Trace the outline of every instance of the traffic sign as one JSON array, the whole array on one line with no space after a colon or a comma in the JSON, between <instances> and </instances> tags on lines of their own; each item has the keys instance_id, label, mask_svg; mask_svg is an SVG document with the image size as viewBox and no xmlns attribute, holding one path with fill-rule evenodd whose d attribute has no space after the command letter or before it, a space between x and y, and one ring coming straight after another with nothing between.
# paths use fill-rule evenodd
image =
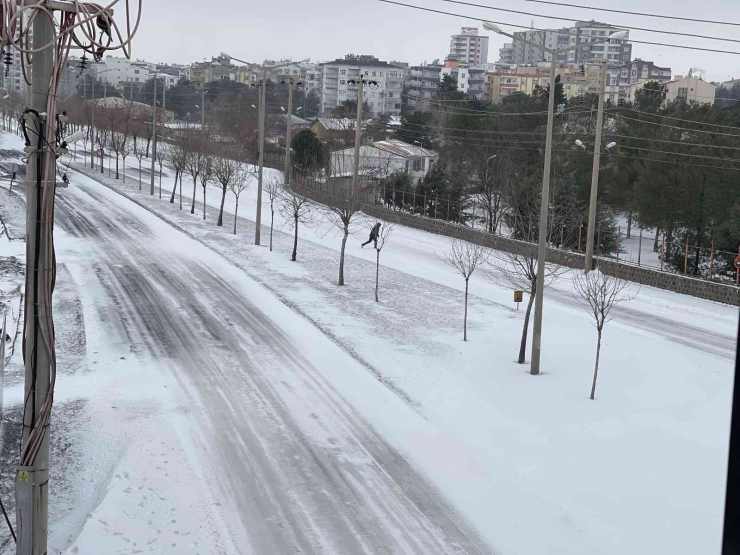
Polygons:
<instances>
[{"instance_id":1,"label":"traffic sign","mask_svg":"<svg viewBox=\"0 0 740 555\"><path fill-rule=\"evenodd\" d=\"M740 270L740 254L738 254L734 260L734 265L736 269Z\"/></svg>"},{"instance_id":2,"label":"traffic sign","mask_svg":"<svg viewBox=\"0 0 740 555\"><path fill-rule=\"evenodd\" d=\"M523 302L523 291L514 291L514 302L519 303Z\"/></svg>"},{"instance_id":3,"label":"traffic sign","mask_svg":"<svg viewBox=\"0 0 740 555\"><path fill-rule=\"evenodd\" d=\"M102 156L103 154L104 153L102 148L100 148L96 150L97 154L97 155Z\"/></svg>"}]
</instances>

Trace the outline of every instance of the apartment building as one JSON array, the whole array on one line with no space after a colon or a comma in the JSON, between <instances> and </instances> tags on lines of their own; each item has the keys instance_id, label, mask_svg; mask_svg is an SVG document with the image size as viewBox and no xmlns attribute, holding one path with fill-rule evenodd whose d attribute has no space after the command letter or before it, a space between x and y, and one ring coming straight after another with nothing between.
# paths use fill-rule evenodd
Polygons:
<instances>
[{"instance_id":1,"label":"apartment building","mask_svg":"<svg viewBox=\"0 0 740 555\"><path fill-rule=\"evenodd\" d=\"M642 81L656 81L665 83L671 80L671 68L660 67L655 65L652 61L646 61L638 58L630 62L614 67L609 67L607 71L608 76L606 90L607 95L606 99L615 104L620 98L625 100L628 96L628 87Z\"/></svg>"},{"instance_id":2,"label":"apartment building","mask_svg":"<svg viewBox=\"0 0 740 555\"><path fill-rule=\"evenodd\" d=\"M449 56L453 57L459 61L461 65L474 66L481 66L488 62L489 36L480 36L477 28L473 27L462 27L460 34L451 35Z\"/></svg>"},{"instance_id":3,"label":"apartment building","mask_svg":"<svg viewBox=\"0 0 740 555\"><path fill-rule=\"evenodd\" d=\"M459 61L449 58L445 62L440 74L439 79L443 79L445 75L450 76L456 80L458 90L464 93L471 98L482 99L485 91L485 69L462 65Z\"/></svg>"},{"instance_id":4,"label":"apartment building","mask_svg":"<svg viewBox=\"0 0 740 555\"><path fill-rule=\"evenodd\" d=\"M412 66L410 69L410 79L408 105L415 110L423 110L427 108L432 97L437 91L440 80L443 67L436 59L432 64L426 65Z\"/></svg>"},{"instance_id":5,"label":"apartment building","mask_svg":"<svg viewBox=\"0 0 740 555\"><path fill-rule=\"evenodd\" d=\"M358 99L358 86L349 81L357 82L360 77L373 84L364 87L362 100L367 102L374 118L382 114L393 116L400 115L402 103L403 77L404 69L380 60L374 56L349 54L344 58L320 64L321 72L321 81L320 85L322 114L330 114L334 109L345 101Z\"/></svg>"},{"instance_id":6,"label":"apartment building","mask_svg":"<svg viewBox=\"0 0 740 555\"><path fill-rule=\"evenodd\" d=\"M573 49L558 55L557 61L574 63L596 59L604 59L614 64L629 63L632 55L632 46L629 42L629 30L624 28L593 21L577 21L574 26L550 30L530 29L513 33L514 41L506 44L499 51L499 63L528 65L551 61L551 55L536 46L521 41L526 40L552 50ZM606 44L588 45L599 39L604 39L619 31L627 31L627 38Z\"/></svg>"},{"instance_id":7,"label":"apartment building","mask_svg":"<svg viewBox=\"0 0 740 555\"><path fill-rule=\"evenodd\" d=\"M674 79L664 83L666 91L665 103L676 101L683 103L691 103L714 104L717 85L691 75L686 76L676 75ZM637 91L643 89L650 80L641 80L636 83L629 85L624 94L624 98L628 101L633 102Z\"/></svg>"}]
</instances>

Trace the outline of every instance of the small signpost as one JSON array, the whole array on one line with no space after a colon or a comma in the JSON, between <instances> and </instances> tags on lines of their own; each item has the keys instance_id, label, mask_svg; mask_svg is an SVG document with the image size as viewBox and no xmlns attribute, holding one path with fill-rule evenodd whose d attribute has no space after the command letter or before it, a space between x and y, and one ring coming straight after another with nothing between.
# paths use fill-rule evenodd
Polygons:
<instances>
[{"instance_id":1,"label":"small signpost","mask_svg":"<svg viewBox=\"0 0 740 555\"><path fill-rule=\"evenodd\" d=\"M514 290L514 302L517 303L517 310L519 309L519 305L523 300L523 291ZM740 255L737 257L740 258Z\"/></svg>"}]
</instances>

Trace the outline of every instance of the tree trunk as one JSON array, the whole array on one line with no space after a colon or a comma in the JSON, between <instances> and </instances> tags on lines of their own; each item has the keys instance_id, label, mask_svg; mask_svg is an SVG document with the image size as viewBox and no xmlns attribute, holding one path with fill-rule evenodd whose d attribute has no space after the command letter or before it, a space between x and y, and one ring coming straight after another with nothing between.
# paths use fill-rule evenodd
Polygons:
<instances>
[{"instance_id":1,"label":"tree trunk","mask_svg":"<svg viewBox=\"0 0 740 555\"><path fill-rule=\"evenodd\" d=\"M224 186L222 193L222 197L221 201L219 214L217 224L217 226L222 226L223 224L223 215L225 199L227 190Z\"/></svg>"},{"instance_id":2,"label":"tree trunk","mask_svg":"<svg viewBox=\"0 0 740 555\"><path fill-rule=\"evenodd\" d=\"M149 158L149 154L151 138L148 135L147 139L146 152L146 157Z\"/></svg>"},{"instance_id":3,"label":"tree trunk","mask_svg":"<svg viewBox=\"0 0 740 555\"><path fill-rule=\"evenodd\" d=\"M380 250L376 250L376 273L375 294L375 298L376 302L379 302L378 294L379 282L379 262Z\"/></svg>"},{"instance_id":4,"label":"tree trunk","mask_svg":"<svg viewBox=\"0 0 740 555\"><path fill-rule=\"evenodd\" d=\"M661 227L656 227L655 230L655 235L653 247L653 252L658 252L659 248L660 228Z\"/></svg>"},{"instance_id":5,"label":"tree trunk","mask_svg":"<svg viewBox=\"0 0 740 555\"><path fill-rule=\"evenodd\" d=\"M465 290L464 313L464 341L467 341L467 323L468 301L469 278L466 278L465 283Z\"/></svg>"},{"instance_id":6,"label":"tree trunk","mask_svg":"<svg viewBox=\"0 0 740 555\"><path fill-rule=\"evenodd\" d=\"M272 209L272 203L271 206L271 219L270 232L269 249L271 253L273 250L273 238L274 216L274 209Z\"/></svg>"},{"instance_id":7,"label":"tree trunk","mask_svg":"<svg viewBox=\"0 0 740 555\"><path fill-rule=\"evenodd\" d=\"M236 197L235 208L234 221L233 232L236 236L237 229L237 225L238 205L238 201L239 197L237 195Z\"/></svg>"},{"instance_id":8,"label":"tree trunk","mask_svg":"<svg viewBox=\"0 0 740 555\"><path fill-rule=\"evenodd\" d=\"M632 211L631 209L628 213L627 229L626 236L627 239L631 238L631 231L633 215Z\"/></svg>"},{"instance_id":9,"label":"tree trunk","mask_svg":"<svg viewBox=\"0 0 740 555\"><path fill-rule=\"evenodd\" d=\"M191 207L191 214L195 214L195 201L197 190L197 179L194 179L193 192L192 202Z\"/></svg>"},{"instance_id":10,"label":"tree trunk","mask_svg":"<svg viewBox=\"0 0 740 555\"><path fill-rule=\"evenodd\" d=\"M340 254L339 275L339 279L338 286L345 286L344 277L344 272L345 252L346 244L348 236L348 227L349 226L345 225Z\"/></svg>"},{"instance_id":11,"label":"tree trunk","mask_svg":"<svg viewBox=\"0 0 740 555\"><path fill-rule=\"evenodd\" d=\"M139 190L142 190L142 161L140 157L139 160Z\"/></svg>"},{"instance_id":12,"label":"tree trunk","mask_svg":"<svg viewBox=\"0 0 740 555\"><path fill-rule=\"evenodd\" d=\"M595 393L597 378L599 362L600 350L602 334L602 329L597 329L598 334L597 345L595 366L594 373L593 381L591 391L590 399L594 401Z\"/></svg>"},{"instance_id":13,"label":"tree trunk","mask_svg":"<svg viewBox=\"0 0 740 555\"><path fill-rule=\"evenodd\" d=\"M125 164L125 156L122 160L123 164L123 168L122 175L123 183L125 183L125 174L126 176L125 169L126 169Z\"/></svg>"},{"instance_id":14,"label":"tree trunk","mask_svg":"<svg viewBox=\"0 0 740 555\"><path fill-rule=\"evenodd\" d=\"M203 186L203 219L205 222L206 218L206 188L207 187Z\"/></svg>"},{"instance_id":15,"label":"tree trunk","mask_svg":"<svg viewBox=\"0 0 740 555\"><path fill-rule=\"evenodd\" d=\"M291 261L296 261L297 255L298 232L298 218L296 215L294 223L294 242Z\"/></svg>"},{"instance_id":16,"label":"tree trunk","mask_svg":"<svg viewBox=\"0 0 740 555\"><path fill-rule=\"evenodd\" d=\"M179 185L179 209L182 210L182 185L183 173L180 174Z\"/></svg>"},{"instance_id":17,"label":"tree trunk","mask_svg":"<svg viewBox=\"0 0 740 555\"><path fill-rule=\"evenodd\" d=\"M118 154L116 151L116 172L115 179L119 179L119 163Z\"/></svg>"},{"instance_id":18,"label":"tree trunk","mask_svg":"<svg viewBox=\"0 0 740 555\"><path fill-rule=\"evenodd\" d=\"M174 186L171 195L170 199L170 203L173 204L174 202L177 189L177 184L179 173L176 169L175 173L175 177Z\"/></svg>"},{"instance_id":19,"label":"tree trunk","mask_svg":"<svg viewBox=\"0 0 740 555\"><path fill-rule=\"evenodd\" d=\"M520 364L525 364L526 344L527 344L528 328L531 311L535 297L534 291L530 291L529 297L530 296L525 313L525 318L523 326L522 337L520 345L519 357L517 362Z\"/></svg>"}]
</instances>

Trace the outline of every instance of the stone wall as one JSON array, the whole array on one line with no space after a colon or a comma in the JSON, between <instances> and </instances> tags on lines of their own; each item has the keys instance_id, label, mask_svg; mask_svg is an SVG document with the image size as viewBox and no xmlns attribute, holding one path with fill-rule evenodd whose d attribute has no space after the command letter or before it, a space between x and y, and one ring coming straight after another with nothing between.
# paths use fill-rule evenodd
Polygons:
<instances>
[{"instance_id":1,"label":"stone wall","mask_svg":"<svg viewBox=\"0 0 740 555\"><path fill-rule=\"evenodd\" d=\"M618 262L613 260L600 258L595 261L600 270L607 274L636 283L737 306L740 306L740 288L643 267ZM476 230L462 225L388 209L369 202L360 202L361 209L365 214L381 220L432 233L461 239L500 251L523 254L534 251L537 245L490 234L482 230ZM547 257L548 262L574 268L584 268L584 254L548 248ZM321 204L330 205L335 204L335 196L299 185L295 190Z\"/></svg>"}]
</instances>

